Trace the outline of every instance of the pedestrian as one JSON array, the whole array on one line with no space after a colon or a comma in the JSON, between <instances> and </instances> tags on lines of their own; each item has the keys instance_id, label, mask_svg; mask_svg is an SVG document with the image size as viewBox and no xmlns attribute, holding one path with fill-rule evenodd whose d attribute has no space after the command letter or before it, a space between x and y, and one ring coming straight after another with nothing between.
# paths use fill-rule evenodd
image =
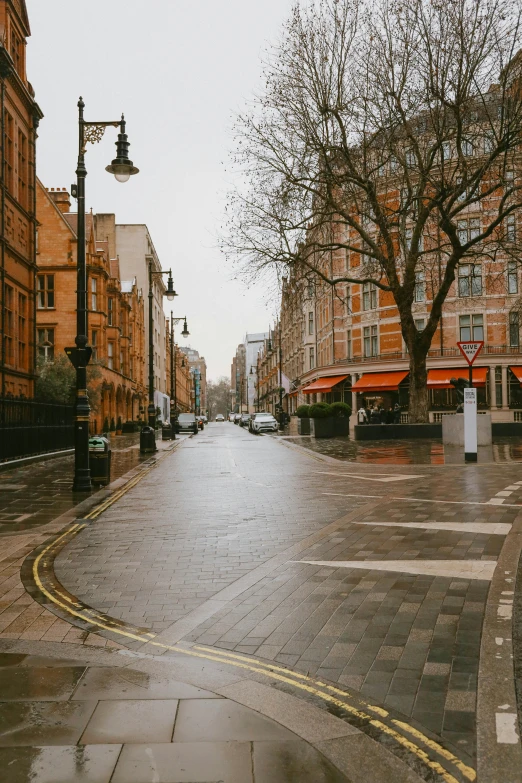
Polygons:
<instances>
[{"instance_id":1,"label":"pedestrian","mask_svg":"<svg viewBox=\"0 0 522 783\"><path fill-rule=\"evenodd\" d=\"M380 424L380 414L378 409L375 405L371 412L370 423L373 424Z\"/></svg>"},{"instance_id":2,"label":"pedestrian","mask_svg":"<svg viewBox=\"0 0 522 783\"><path fill-rule=\"evenodd\" d=\"M394 417L394 424L400 424L401 410L401 408L398 402L394 405L393 411Z\"/></svg>"},{"instance_id":3,"label":"pedestrian","mask_svg":"<svg viewBox=\"0 0 522 783\"><path fill-rule=\"evenodd\" d=\"M361 406L357 413L357 423L360 425L368 424L368 418L367 413L364 407L361 404Z\"/></svg>"},{"instance_id":4,"label":"pedestrian","mask_svg":"<svg viewBox=\"0 0 522 783\"><path fill-rule=\"evenodd\" d=\"M380 423L382 424L386 424L387 420L387 413L383 405L380 409L379 411Z\"/></svg>"},{"instance_id":5,"label":"pedestrian","mask_svg":"<svg viewBox=\"0 0 522 783\"><path fill-rule=\"evenodd\" d=\"M365 410L367 419L367 423L370 423L371 419L371 410L369 406L365 406Z\"/></svg>"}]
</instances>

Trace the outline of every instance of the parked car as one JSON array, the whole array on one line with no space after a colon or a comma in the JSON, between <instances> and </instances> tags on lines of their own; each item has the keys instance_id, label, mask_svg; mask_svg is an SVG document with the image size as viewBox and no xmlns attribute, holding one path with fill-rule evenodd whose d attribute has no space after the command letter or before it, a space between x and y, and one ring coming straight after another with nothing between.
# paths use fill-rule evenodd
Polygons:
<instances>
[{"instance_id":1,"label":"parked car","mask_svg":"<svg viewBox=\"0 0 522 783\"><path fill-rule=\"evenodd\" d=\"M253 415L250 430L255 434L259 434L263 432L277 432L278 428L278 423L272 414L266 413L257 413Z\"/></svg>"},{"instance_id":2,"label":"parked car","mask_svg":"<svg viewBox=\"0 0 522 783\"><path fill-rule=\"evenodd\" d=\"M234 424L238 424L241 417L241 414L239 413L235 413L234 416Z\"/></svg>"},{"instance_id":3,"label":"parked car","mask_svg":"<svg viewBox=\"0 0 522 783\"><path fill-rule=\"evenodd\" d=\"M203 430L204 428L204 423L203 416L196 416L199 429Z\"/></svg>"},{"instance_id":4,"label":"parked car","mask_svg":"<svg viewBox=\"0 0 522 783\"><path fill-rule=\"evenodd\" d=\"M235 419L235 413L231 412L228 415L228 421L233 423Z\"/></svg>"},{"instance_id":5,"label":"parked car","mask_svg":"<svg viewBox=\"0 0 522 783\"><path fill-rule=\"evenodd\" d=\"M221 414L217 414L215 418L215 421L218 422L224 422L225 420L224 416Z\"/></svg>"},{"instance_id":6,"label":"parked car","mask_svg":"<svg viewBox=\"0 0 522 783\"><path fill-rule=\"evenodd\" d=\"M197 435L198 431L198 423L196 417L194 413L179 413L176 426L176 433L185 432L191 432Z\"/></svg>"},{"instance_id":7,"label":"parked car","mask_svg":"<svg viewBox=\"0 0 522 783\"><path fill-rule=\"evenodd\" d=\"M242 427L248 427L250 420L251 417L249 413L242 413L239 420L239 426Z\"/></svg>"},{"instance_id":8,"label":"parked car","mask_svg":"<svg viewBox=\"0 0 522 783\"><path fill-rule=\"evenodd\" d=\"M200 417L205 425L208 424L208 419L206 415L201 415L201 417Z\"/></svg>"}]
</instances>

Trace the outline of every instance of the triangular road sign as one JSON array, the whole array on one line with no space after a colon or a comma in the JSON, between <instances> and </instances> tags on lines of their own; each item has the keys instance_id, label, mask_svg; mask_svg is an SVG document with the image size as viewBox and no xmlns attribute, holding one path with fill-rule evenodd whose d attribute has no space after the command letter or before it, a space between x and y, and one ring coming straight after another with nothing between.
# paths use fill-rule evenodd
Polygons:
<instances>
[{"instance_id":1,"label":"triangular road sign","mask_svg":"<svg viewBox=\"0 0 522 783\"><path fill-rule=\"evenodd\" d=\"M485 342L481 341L470 341L466 342L458 342L457 344L461 352L466 359L469 365L472 365L483 346Z\"/></svg>"}]
</instances>

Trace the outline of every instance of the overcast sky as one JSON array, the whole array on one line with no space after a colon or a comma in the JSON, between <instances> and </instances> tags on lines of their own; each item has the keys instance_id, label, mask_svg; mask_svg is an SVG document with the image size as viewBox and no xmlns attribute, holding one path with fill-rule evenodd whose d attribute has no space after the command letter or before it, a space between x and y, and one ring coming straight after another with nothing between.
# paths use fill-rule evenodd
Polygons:
<instances>
[{"instance_id":1,"label":"overcast sky","mask_svg":"<svg viewBox=\"0 0 522 783\"><path fill-rule=\"evenodd\" d=\"M28 76L44 115L39 132L37 173L46 187L69 187L75 179L77 148L77 100L81 94L86 104L86 119L106 121L126 115L131 157L141 173L122 185L103 170L115 155L116 130L108 129L101 144L87 147L87 207L99 212L114 212L119 223L147 223L164 269L172 266L176 289L175 316L186 314L191 335L186 342L206 357L210 379L229 374L231 359L245 332L265 332L274 316L273 305L265 306L263 291L245 290L242 283L231 281L232 274L216 246L216 234L221 224L227 186L226 163L232 140L230 131L233 116L261 84L261 56L267 43L277 38L292 0L146 0L91 0L86 4L73 0L27 0L32 35L28 43Z\"/></svg>"}]
</instances>

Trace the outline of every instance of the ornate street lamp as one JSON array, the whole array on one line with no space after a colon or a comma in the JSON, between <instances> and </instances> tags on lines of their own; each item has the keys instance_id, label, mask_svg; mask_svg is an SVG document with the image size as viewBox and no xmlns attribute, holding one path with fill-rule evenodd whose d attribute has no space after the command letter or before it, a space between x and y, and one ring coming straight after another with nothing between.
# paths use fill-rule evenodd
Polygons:
<instances>
[{"instance_id":1,"label":"ornate street lamp","mask_svg":"<svg viewBox=\"0 0 522 783\"><path fill-rule=\"evenodd\" d=\"M186 316L177 318L174 318L171 310L170 325L170 373L171 407L173 403L174 408L171 412L171 419L172 439L175 439L175 429L172 422L172 412L176 417L177 405L176 401L177 389L176 360L174 338L174 325L176 325L182 320L184 320L184 324L182 332L182 336L185 338L189 336ZM183 361L182 362L182 366L184 366Z\"/></svg>"},{"instance_id":2,"label":"ornate street lamp","mask_svg":"<svg viewBox=\"0 0 522 783\"><path fill-rule=\"evenodd\" d=\"M166 274L169 274L167 288L164 294L169 301L173 301L177 294L174 289L172 274L171 270L167 271L154 271L152 261L149 261L148 267L149 279L149 294L148 292L149 306L148 320L149 328L149 362L148 395L149 399L147 412L148 414L148 427L151 428L152 432L142 429L140 436L140 451L143 453L154 452L157 450L155 440L156 410L154 399L154 393L155 389L154 380L154 350L153 333L154 329L153 316L153 301L154 297L153 288L153 281L155 277L161 277Z\"/></svg>"},{"instance_id":3,"label":"ornate street lamp","mask_svg":"<svg viewBox=\"0 0 522 783\"><path fill-rule=\"evenodd\" d=\"M124 182L139 171L128 157L128 146L124 116L119 121L97 122L87 122L84 118L84 103L81 96L78 103L79 143L79 150L76 174L77 183L71 187L71 192L78 202L77 229L77 330L74 348L65 348L66 353L76 369L75 426L75 461L73 491L91 491L91 483L89 460L89 425L90 409L87 392L87 380L86 369L93 351L88 344L88 328L86 256L85 201L85 180L87 173L85 165L85 156L87 143L96 143L101 140L107 127L120 127L117 144L117 156L106 170L114 174L118 181Z\"/></svg>"}]
</instances>

